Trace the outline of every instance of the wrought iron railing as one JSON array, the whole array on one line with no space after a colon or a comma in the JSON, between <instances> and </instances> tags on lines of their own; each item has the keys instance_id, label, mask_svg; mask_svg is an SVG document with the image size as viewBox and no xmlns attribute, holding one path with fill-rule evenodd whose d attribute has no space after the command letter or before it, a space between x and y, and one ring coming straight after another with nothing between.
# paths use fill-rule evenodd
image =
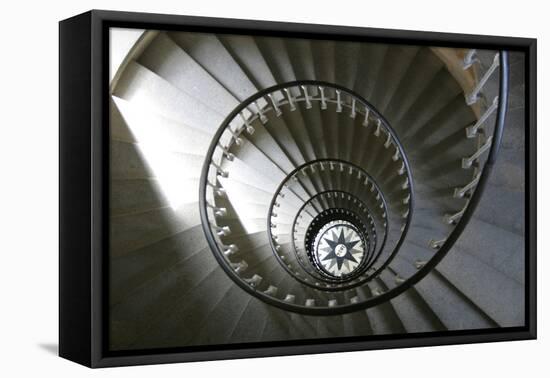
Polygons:
<instances>
[{"instance_id":1,"label":"wrought iron railing","mask_svg":"<svg viewBox=\"0 0 550 378\"><path fill-rule=\"evenodd\" d=\"M465 138L477 138L477 150L456 160L463 170L472 170L471 180L453 191L453 198L465 201L459 211L445 215L443 222L453 227L448 235L430 240L428 246L436 252L427 259L418 258L414 263L417 272L407 277L390 265L403 243L413 215L414 199L413 176L404 150L395 133L383 116L370 104L352 91L334 84L311 81L286 83L262 90L239 105L225 120L217 132L209 149L201 177L200 196L202 225L215 257L229 276L246 291L266 302L285 309L306 314L334 314L354 311L381 303L398 295L417 283L435 267L452 247L468 223L482 194L496 159L505 122L508 94L508 57L506 52L500 52L495 57L491 66L480 77L475 86L465 97L467 105L473 105L485 100L481 95L492 74L499 68L499 95L483 107L482 115L465 130ZM388 205L383 192L365 170L348 162L329 159L308 162L289 173L276 190L267 215L266 230L273 255L289 275L309 290L299 302L296 293L282 292L269 278L248 270L249 266L244 256L238 257L239 245L225 243L224 239L231 233L231 228L223 220L228 211L218 204L217 198L223 197L226 193L218 178L228 178L229 173L223 168L234 159L243 138L253 134L256 127L267 127L271 117L279 117L286 112L301 109L306 111L314 107L339 113L346 113L353 119L361 117L363 127L370 128L386 150L393 149L392 160L400 165L395 174L403 177L399 201L393 200L392 222L399 222L398 232L394 232L396 225L390 223ZM311 177L324 169L340 169L351 177L357 177L356 192L346 192L366 210L358 212L365 235L367 256L358 273L344 280L331 277L320 271L301 240L294 240L299 216L319 193L342 190L334 187L314 191L308 190L307 183L317 182ZM283 192L287 195L299 199L293 222L289 226L291 253L280 253L283 247L276 238L277 218ZM478 61L475 51L469 51L464 62L464 69L473 69ZM366 290L342 297L331 296L330 292L341 292L364 286ZM496 110L496 121L492 135L488 135L486 124ZM373 280L381 277L392 280L391 285L370 285ZM381 199L382 205L376 213L376 205ZM387 244L386 240L390 234L392 243Z\"/></svg>"}]
</instances>

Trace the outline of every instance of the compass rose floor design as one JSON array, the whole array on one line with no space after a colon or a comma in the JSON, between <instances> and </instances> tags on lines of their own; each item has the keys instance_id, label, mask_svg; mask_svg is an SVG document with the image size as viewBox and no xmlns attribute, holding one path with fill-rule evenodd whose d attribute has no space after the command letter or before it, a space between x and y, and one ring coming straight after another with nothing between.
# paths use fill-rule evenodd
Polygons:
<instances>
[{"instance_id":1,"label":"compass rose floor design","mask_svg":"<svg viewBox=\"0 0 550 378\"><path fill-rule=\"evenodd\" d=\"M346 276L354 272L360 265L365 255L364 244L355 227L346 223L337 223L328 227L321 231L315 251L318 264L327 273L333 276L338 277Z\"/></svg>"}]
</instances>

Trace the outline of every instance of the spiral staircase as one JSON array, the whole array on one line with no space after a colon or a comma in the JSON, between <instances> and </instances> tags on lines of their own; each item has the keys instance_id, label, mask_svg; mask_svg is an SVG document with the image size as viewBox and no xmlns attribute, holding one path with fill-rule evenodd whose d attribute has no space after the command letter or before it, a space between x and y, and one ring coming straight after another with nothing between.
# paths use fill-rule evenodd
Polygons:
<instances>
[{"instance_id":1,"label":"spiral staircase","mask_svg":"<svg viewBox=\"0 0 550 378\"><path fill-rule=\"evenodd\" d=\"M493 51L194 33L144 31L129 46L111 79L111 164L110 303L109 344L113 351L198 345L390 334L520 326L524 324L524 60L521 54Z\"/></svg>"}]
</instances>

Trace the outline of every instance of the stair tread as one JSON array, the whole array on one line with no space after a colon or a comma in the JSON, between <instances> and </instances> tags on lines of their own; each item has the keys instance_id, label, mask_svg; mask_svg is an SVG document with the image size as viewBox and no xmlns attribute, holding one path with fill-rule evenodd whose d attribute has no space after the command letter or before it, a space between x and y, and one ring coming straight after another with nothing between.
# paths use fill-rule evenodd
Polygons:
<instances>
[{"instance_id":1,"label":"stair tread","mask_svg":"<svg viewBox=\"0 0 550 378\"><path fill-rule=\"evenodd\" d=\"M214 271L222 279L229 280L221 270L211 255L204 253L198 253L195 264L182 264L174 266L167 274L160 275L146 290L140 291L139 295L133 295L122 303L110 309L111 323L111 343L122 349L131 349L133 344L139 345L138 349L145 347L162 347L168 339L164 337L157 338L152 335L159 334L165 335L166 330L170 335L173 330L167 321L168 317L177 316L173 309L181 304L183 294L187 292L197 292L199 286L205 282L213 282L208 279Z\"/></svg>"},{"instance_id":2,"label":"stair tread","mask_svg":"<svg viewBox=\"0 0 550 378\"><path fill-rule=\"evenodd\" d=\"M251 301L252 297L241 288L236 285L231 285L225 294L213 307L209 314L192 327L196 330L192 343L200 345L217 344L228 342L234 342L230 338L237 327L238 323L242 321L244 314ZM261 267L265 269L271 269L276 263L276 261L264 258L262 261L257 261L254 266L249 268L256 270Z\"/></svg>"},{"instance_id":3,"label":"stair tread","mask_svg":"<svg viewBox=\"0 0 550 378\"><path fill-rule=\"evenodd\" d=\"M418 294L414 288L412 288L390 300L391 303L397 315L409 333L420 332L428 332L445 330L445 328L437 316ZM395 277L386 270L380 275L380 279L383 283L385 291L389 290L397 286L395 282Z\"/></svg>"},{"instance_id":4,"label":"stair tread","mask_svg":"<svg viewBox=\"0 0 550 378\"><path fill-rule=\"evenodd\" d=\"M188 291L186 295L181 295L173 301L168 308L170 309L150 323L150 327L144 334L139 344L153 345L156 347L177 347L183 345L189 345L195 333L196 329L190 324L197 324L212 311L214 307L226 294L234 284L219 266L202 280L196 283L192 290ZM193 269L198 269L195 265Z\"/></svg>"},{"instance_id":5,"label":"stair tread","mask_svg":"<svg viewBox=\"0 0 550 378\"><path fill-rule=\"evenodd\" d=\"M256 86L251 82L246 72L243 71L230 53L226 48L220 39L222 37L216 35L201 33L168 33L169 36L220 83L232 93L237 98L242 101L254 94L257 90ZM211 58L215 53L216 59Z\"/></svg>"},{"instance_id":6,"label":"stair tread","mask_svg":"<svg viewBox=\"0 0 550 378\"><path fill-rule=\"evenodd\" d=\"M185 260L195 255L200 251L208 248L206 240L202 231L202 227L199 225L192 228L179 232L157 242L146 246L129 254L116 258L112 258L110 262L110 285L111 287L110 298L111 303L116 303L127 293L136 288L167 267L174 263Z\"/></svg>"},{"instance_id":7,"label":"stair tread","mask_svg":"<svg viewBox=\"0 0 550 378\"><path fill-rule=\"evenodd\" d=\"M474 216L468 224L453 249L459 255L463 251L483 262L520 284L524 284L524 276L525 268L524 264L525 254L525 241L523 236L505 230L497 226L481 220Z\"/></svg>"},{"instance_id":8,"label":"stair tread","mask_svg":"<svg viewBox=\"0 0 550 378\"><path fill-rule=\"evenodd\" d=\"M502 327L511 326L524 326L524 313L525 289L522 285L474 257L456 250L457 253L451 253L438 265L437 270L456 287Z\"/></svg>"},{"instance_id":9,"label":"stair tread","mask_svg":"<svg viewBox=\"0 0 550 378\"><path fill-rule=\"evenodd\" d=\"M165 33L160 33L138 59L140 63L166 80L182 91L186 92L207 106L216 110L222 114L229 114L240 102L230 93L213 77L187 53L182 49Z\"/></svg>"},{"instance_id":10,"label":"stair tread","mask_svg":"<svg viewBox=\"0 0 550 378\"><path fill-rule=\"evenodd\" d=\"M148 111L142 107L118 97L112 95L111 102L111 139L124 142L150 145L165 151L183 152L200 155L204 156L211 142L211 137L207 132L189 127L184 124L165 117L157 113Z\"/></svg>"},{"instance_id":11,"label":"stair tread","mask_svg":"<svg viewBox=\"0 0 550 378\"><path fill-rule=\"evenodd\" d=\"M116 96L124 99L144 108L191 127L210 133L214 133L222 122L224 117L214 109L208 107L199 101L175 87L167 81L145 67L134 61L128 63L127 67L119 81L113 93Z\"/></svg>"},{"instance_id":12,"label":"stair tread","mask_svg":"<svg viewBox=\"0 0 550 378\"><path fill-rule=\"evenodd\" d=\"M196 226L200 224L199 208L197 203L190 204L185 204L175 210L169 207L156 209L144 213L140 213L125 217L116 217L111 219L110 224L111 235L110 242L111 256L119 256L140 248L171 235L179 231Z\"/></svg>"},{"instance_id":13,"label":"stair tread","mask_svg":"<svg viewBox=\"0 0 550 378\"><path fill-rule=\"evenodd\" d=\"M496 323L491 319L480 309L467 299L464 295L435 270L430 273L414 286L415 289L418 293L442 322L448 330L459 329L478 329L495 327ZM391 264L392 268L402 277L409 277L417 271L413 264L415 262L406 260L398 256Z\"/></svg>"},{"instance_id":14,"label":"stair tread","mask_svg":"<svg viewBox=\"0 0 550 378\"><path fill-rule=\"evenodd\" d=\"M146 146L121 142L112 139L110 144L111 148L110 171L112 179L130 179L157 178L165 180L170 180L170 182L177 185L178 179L200 178L202 166L204 160L204 156L183 152L176 152L163 150L159 148L149 148ZM177 177L174 177L173 170L177 170L181 174Z\"/></svg>"}]
</instances>

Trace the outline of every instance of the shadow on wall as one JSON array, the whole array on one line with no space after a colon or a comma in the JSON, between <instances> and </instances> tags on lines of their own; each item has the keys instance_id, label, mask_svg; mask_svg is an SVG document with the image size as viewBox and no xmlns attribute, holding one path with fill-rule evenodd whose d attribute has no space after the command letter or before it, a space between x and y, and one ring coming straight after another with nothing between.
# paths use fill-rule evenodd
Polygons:
<instances>
[{"instance_id":1,"label":"shadow on wall","mask_svg":"<svg viewBox=\"0 0 550 378\"><path fill-rule=\"evenodd\" d=\"M57 343L40 343L36 345L41 349L50 354L52 354L56 356L60 353L58 353L59 348Z\"/></svg>"}]
</instances>

